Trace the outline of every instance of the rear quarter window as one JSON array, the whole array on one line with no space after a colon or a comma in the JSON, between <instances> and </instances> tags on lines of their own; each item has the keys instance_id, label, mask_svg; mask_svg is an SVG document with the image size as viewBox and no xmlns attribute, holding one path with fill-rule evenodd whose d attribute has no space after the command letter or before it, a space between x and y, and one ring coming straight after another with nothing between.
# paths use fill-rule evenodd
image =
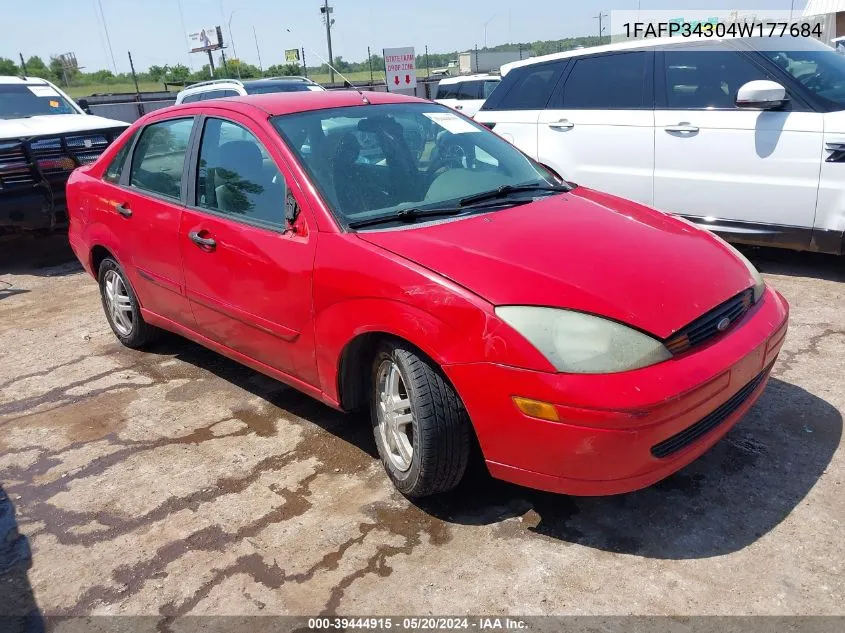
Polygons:
<instances>
[{"instance_id":1,"label":"rear quarter window","mask_svg":"<svg viewBox=\"0 0 845 633\"><path fill-rule=\"evenodd\" d=\"M497 110L541 110L545 108L562 73L567 64L567 59L525 66L514 69L503 78L500 84L493 92L482 107L484 111Z\"/></svg>"},{"instance_id":2,"label":"rear quarter window","mask_svg":"<svg viewBox=\"0 0 845 633\"><path fill-rule=\"evenodd\" d=\"M436 99L456 99L459 84L453 83L444 85L442 83L438 85Z\"/></svg>"}]
</instances>

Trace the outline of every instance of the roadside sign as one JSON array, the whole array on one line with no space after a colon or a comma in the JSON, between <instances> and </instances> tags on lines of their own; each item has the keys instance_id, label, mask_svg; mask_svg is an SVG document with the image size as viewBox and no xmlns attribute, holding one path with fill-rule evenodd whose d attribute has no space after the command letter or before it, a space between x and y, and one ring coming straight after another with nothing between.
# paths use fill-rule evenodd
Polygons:
<instances>
[{"instance_id":1,"label":"roadside sign","mask_svg":"<svg viewBox=\"0 0 845 633\"><path fill-rule=\"evenodd\" d=\"M187 36L191 46L190 51L192 53L219 50L222 46L222 36L220 26L202 29L189 33Z\"/></svg>"},{"instance_id":2,"label":"roadside sign","mask_svg":"<svg viewBox=\"0 0 845 633\"><path fill-rule=\"evenodd\" d=\"M402 48L394 48L384 49L383 53L385 61L385 73L388 91L410 90L415 88L417 84L416 68L415 61L415 53L413 47L404 47Z\"/></svg>"},{"instance_id":3,"label":"roadside sign","mask_svg":"<svg viewBox=\"0 0 845 633\"><path fill-rule=\"evenodd\" d=\"M285 52L285 59L286 63L300 63L300 53L299 49L286 49Z\"/></svg>"}]
</instances>

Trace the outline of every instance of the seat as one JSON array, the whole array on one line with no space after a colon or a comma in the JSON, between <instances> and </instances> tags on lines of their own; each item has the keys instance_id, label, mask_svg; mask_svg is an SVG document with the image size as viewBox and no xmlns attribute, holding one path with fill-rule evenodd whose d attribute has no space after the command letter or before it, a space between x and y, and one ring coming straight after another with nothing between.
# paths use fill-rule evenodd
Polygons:
<instances>
[{"instance_id":1,"label":"seat","mask_svg":"<svg viewBox=\"0 0 845 633\"><path fill-rule=\"evenodd\" d=\"M214 169L213 175L215 187L216 208L224 212L245 214L254 212L267 185L263 159L260 150L254 142L237 140L227 142L220 146L218 164Z\"/></svg>"}]
</instances>

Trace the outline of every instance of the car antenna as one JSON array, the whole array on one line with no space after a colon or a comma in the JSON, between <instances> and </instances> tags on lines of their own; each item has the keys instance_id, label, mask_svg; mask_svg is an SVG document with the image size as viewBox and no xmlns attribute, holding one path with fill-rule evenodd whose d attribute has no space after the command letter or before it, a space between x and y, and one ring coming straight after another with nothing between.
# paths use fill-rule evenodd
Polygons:
<instances>
[{"instance_id":1,"label":"car antenna","mask_svg":"<svg viewBox=\"0 0 845 633\"><path fill-rule=\"evenodd\" d=\"M308 48L308 53L316 56L319 60L325 64L338 75L354 90L361 96L363 104L370 105L371 103L366 96L364 92L357 87L335 67L316 52ZM293 36L293 31L289 28L285 30Z\"/></svg>"}]
</instances>

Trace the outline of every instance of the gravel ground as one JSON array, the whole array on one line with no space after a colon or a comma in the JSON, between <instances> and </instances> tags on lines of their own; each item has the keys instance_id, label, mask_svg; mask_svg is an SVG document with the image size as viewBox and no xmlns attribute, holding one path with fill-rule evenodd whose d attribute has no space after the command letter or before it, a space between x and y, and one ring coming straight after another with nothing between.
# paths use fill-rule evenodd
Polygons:
<instances>
[{"instance_id":1,"label":"gravel ground","mask_svg":"<svg viewBox=\"0 0 845 633\"><path fill-rule=\"evenodd\" d=\"M168 336L148 353L131 352L117 344L102 314L96 285L69 256L60 239L0 241L0 522L10 531L7 566L0 561L0 609L15 596L47 615L132 614L175 616L186 614L674 614L845 614L842 418L845 404L845 260L830 257L752 249L749 254L792 305L792 328L767 390L752 412L714 449L682 472L647 490L613 498L570 498L527 490L479 476L449 495L415 504L394 492L376 459L368 420L340 414L293 390L182 339Z\"/></svg>"}]
</instances>

